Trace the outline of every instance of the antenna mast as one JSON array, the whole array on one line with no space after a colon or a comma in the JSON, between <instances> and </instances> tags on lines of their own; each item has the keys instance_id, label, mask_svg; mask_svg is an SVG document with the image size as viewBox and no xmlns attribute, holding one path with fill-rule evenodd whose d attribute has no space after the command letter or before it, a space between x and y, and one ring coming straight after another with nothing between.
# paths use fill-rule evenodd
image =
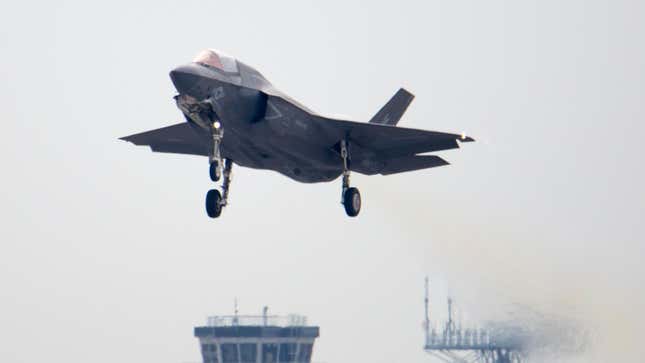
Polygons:
<instances>
[{"instance_id":1,"label":"antenna mast","mask_svg":"<svg viewBox=\"0 0 645 363\"><path fill-rule=\"evenodd\" d=\"M426 341L426 345L428 345L430 336L430 331L429 310L429 280L427 276L425 278L425 296L424 300L425 310L425 320L424 325Z\"/></svg>"},{"instance_id":2,"label":"antenna mast","mask_svg":"<svg viewBox=\"0 0 645 363\"><path fill-rule=\"evenodd\" d=\"M451 297L449 297L448 300L448 315L449 313L448 320L448 331L451 332L454 330L454 323L452 317L452 304L453 302Z\"/></svg>"},{"instance_id":3,"label":"antenna mast","mask_svg":"<svg viewBox=\"0 0 645 363\"><path fill-rule=\"evenodd\" d=\"M238 301L237 297L235 297L234 302L234 312L233 325L236 326L239 324L238 311Z\"/></svg>"}]
</instances>

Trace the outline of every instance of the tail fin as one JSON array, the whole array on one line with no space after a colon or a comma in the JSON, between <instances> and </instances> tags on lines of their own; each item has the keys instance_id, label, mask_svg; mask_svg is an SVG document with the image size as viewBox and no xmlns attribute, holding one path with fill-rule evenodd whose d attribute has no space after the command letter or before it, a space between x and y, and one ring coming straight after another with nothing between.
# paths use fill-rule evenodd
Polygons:
<instances>
[{"instance_id":1,"label":"tail fin","mask_svg":"<svg viewBox=\"0 0 645 363\"><path fill-rule=\"evenodd\" d=\"M401 87L394 96L375 114L369 122L376 124L395 126L398 122L414 98L414 95Z\"/></svg>"}]
</instances>

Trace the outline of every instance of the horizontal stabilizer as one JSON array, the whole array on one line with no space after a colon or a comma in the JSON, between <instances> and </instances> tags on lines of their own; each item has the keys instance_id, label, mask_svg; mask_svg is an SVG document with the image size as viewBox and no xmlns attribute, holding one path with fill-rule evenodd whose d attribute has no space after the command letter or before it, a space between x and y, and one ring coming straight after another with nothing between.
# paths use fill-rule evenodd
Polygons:
<instances>
[{"instance_id":1,"label":"horizontal stabilizer","mask_svg":"<svg viewBox=\"0 0 645 363\"><path fill-rule=\"evenodd\" d=\"M208 139L201 135L187 122L182 123L121 138L119 139L133 143L136 145L146 145L150 147L152 151L166 153L188 154L197 155L208 155L209 151Z\"/></svg>"},{"instance_id":2,"label":"horizontal stabilizer","mask_svg":"<svg viewBox=\"0 0 645 363\"><path fill-rule=\"evenodd\" d=\"M450 164L440 157L433 155L422 155L420 156L411 156L387 160L384 167L381 170L379 174L386 175L411 171L416 170L448 165Z\"/></svg>"},{"instance_id":3,"label":"horizontal stabilizer","mask_svg":"<svg viewBox=\"0 0 645 363\"><path fill-rule=\"evenodd\" d=\"M375 124L395 126L399 121L406 110L414 98L414 95L402 88L397 91L397 92L372 118L369 122Z\"/></svg>"}]
</instances>

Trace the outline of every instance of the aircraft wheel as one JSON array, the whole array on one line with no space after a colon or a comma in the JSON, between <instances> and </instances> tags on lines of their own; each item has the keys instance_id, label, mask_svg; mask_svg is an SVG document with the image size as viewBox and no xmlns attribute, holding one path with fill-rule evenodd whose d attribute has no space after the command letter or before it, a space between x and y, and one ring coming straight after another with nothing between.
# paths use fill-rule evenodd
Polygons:
<instances>
[{"instance_id":1,"label":"aircraft wheel","mask_svg":"<svg viewBox=\"0 0 645 363\"><path fill-rule=\"evenodd\" d=\"M216 218L220 216L222 209L221 201L222 197L219 191L215 189L212 189L207 192L205 204L207 213L210 218Z\"/></svg>"},{"instance_id":2,"label":"aircraft wheel","mask_svg":"<svg viewBox=\"0 0 645 363\"><path fill-rule=\"evenodd\" d=\"M343 202L347 215L351 217L355 217L359 214L361 206L361 198L358 188L351 187L346 190L343 196Z\"/></svg>"},{"instance_id":3,"label":"aircraft wheel","mask_svg":"<svg viewBox=\"0 0 645 363\"><path fill-rule=\"evenodd\" d=\"M215 162L210 163L209 171L210 177L213 182L216 182L220 180L222 172L221 173L221 168L217 167L220 165L217 161L213 161Z\"/></svg>"}]
</instances>

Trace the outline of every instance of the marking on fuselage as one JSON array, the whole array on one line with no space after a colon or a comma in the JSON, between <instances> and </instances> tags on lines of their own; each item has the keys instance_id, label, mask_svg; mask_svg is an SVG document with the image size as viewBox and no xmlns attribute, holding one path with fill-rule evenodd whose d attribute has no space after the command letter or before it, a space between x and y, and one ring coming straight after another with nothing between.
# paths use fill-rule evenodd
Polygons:
<instances>
[{"instance_id":1,"label":"marking on fuselage","mask_svg":"<svg viewBox=\"0 0 645 363\"><path fill-rule=\"evenodd\" d=\"M275 122L276 126L280 126L274 129L277 134L281 136L286 136L291 126L291 124L290 120L286 118L282 118Z\"/></svg>"},{"instance_id":2,"label":"marking on fuselage","mask_svg":"<svg viewBox=\"0 0 645 363\"><path fill-rule=\"evenodd\" d=\"M219 86L212 91L212 98L215 100L219 100L225 97L225 93L223 87L221 86Z\"/></svg>"},{"instance_id":3,"label":"marking on fuselage","mask_svg":"<svg viewBox=\"0 0 645 363\"><path fill-rule=\"evenodd\" d=\"M303 130L307 130L308 126L308 124L301 120L297 119L295 121L295 125L303 129Z\"/></svg>"},{"instance_id":4,"label":"marking on fuselage","mask_svg":"<svg viewBox=\"0 0 645 363\"><path fill-rule=\"evenodd\" d=\"M267 120L271 120L278 119L282 117L282 114L278 108L270 101L267 104L268 108L264 118Z\"/></svg>"}]
</instances>

